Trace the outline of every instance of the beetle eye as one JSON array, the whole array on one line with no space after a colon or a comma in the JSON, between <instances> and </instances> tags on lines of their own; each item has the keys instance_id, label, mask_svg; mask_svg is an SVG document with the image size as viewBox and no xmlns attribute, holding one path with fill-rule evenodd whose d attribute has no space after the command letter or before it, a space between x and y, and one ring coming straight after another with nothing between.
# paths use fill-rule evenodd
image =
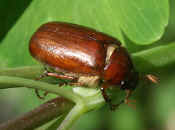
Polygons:
<instances>
[{"instance_id":1,"label":"beetle eye","mask_svg":"<svg viewBox=\"0 0 175 130\"><path fill-rule=\"evenodd\" d=\"M139 79L138 74L137 72L132 72L130 76L129 74L129 77L127 79L120 82L121 88L123 90L127 89L134 90L135 89L137 84L138 84L138 77Z\"/></svg>"},{"instance_id":2,"label":"beetle eye","mask_svg":"<svg viewBox=\"0 0 175 130\"><path fill-rule=\"evenodd\" d=\"M121 84L122 87L125 83L125 81L121 81L120 85Z\"/></svg>"},{"instance_id":3,"label":"beetle eye","mask_svg":"<svg viewBox=\"0 0 175 130\"><path fill-rule=\"evenodd\" d=\"M126 81L122 81L120 82L121 88L122 89L124 89L122 90L126 89Z\"/></svg>"}]
</instances>

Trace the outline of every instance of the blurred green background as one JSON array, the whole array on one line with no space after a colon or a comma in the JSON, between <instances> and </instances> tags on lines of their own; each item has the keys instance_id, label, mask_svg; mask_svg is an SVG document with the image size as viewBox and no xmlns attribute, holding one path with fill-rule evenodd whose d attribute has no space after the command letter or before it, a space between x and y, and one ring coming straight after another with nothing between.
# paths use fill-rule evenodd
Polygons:
<instances>
[{"instance_id":1,"label":"blurred green background","mask_svg":"<svg viewBox=\"0 0 175 130\"><path fill-rule=\"evenodd\" d=\"M50 1L46 0L25 1L21 0L16 1L8 0L1 0L0 5L0 68L27 66L37 64L37 63L30 55L28 51L28 43L31 36L36 29L43 23L50 21L65 21L79 24L89 26L118 38L128 50L130 53L141 52L145 50L153 49L157 47L175 43L175 14L175 0L169 0L170 9L168 7L167 0L154 0L154 4L153 6L151 0L137 0L133 3L126 0L107 0L102 1L98 0L81 1L83 0L54 0ZM122 105L119 109L112 113L107 106L86 114L79 119L73 127L72 130L171 130L175 129L175 82L174 78L175 74L174 65L175 67L175 60L165 66L146 70L143 66L143 72L156 74L160 79L160 83L156 85L149 84L142 81L134 93L133 99L136 99L136 109L132 109L126 105ZM44 102L37 98L33 90L26 88L19 88L17 89L0 90L0 123L16 117L31 110ZM166 13L170 10L169 18L169 22L168 21L168 13ZM49 95L48 98L54 97L53 95ZM168 22L164 33L164 27ZM172 53L172 58L175 54L175 53ZM161 54L162 56L166 56L166 54ZM136 21L134 25L132 21Z\"/></svg>"}]
</instances>

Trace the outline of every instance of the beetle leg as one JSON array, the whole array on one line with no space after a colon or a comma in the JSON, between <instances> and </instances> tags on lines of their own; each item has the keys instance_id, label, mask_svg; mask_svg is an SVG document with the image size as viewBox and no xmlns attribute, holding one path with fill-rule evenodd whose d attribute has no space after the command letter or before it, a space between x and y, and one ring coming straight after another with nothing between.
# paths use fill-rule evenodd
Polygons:
<instances>
[{"instance_id":1,"label":"beetle leg","mask_svg":"<svg viewBox=\"0 0 175 130\"><path fill-rule=\"evenodd\" d=\"M47 76L55 77L61 79L75 80L77 78L70 76L64 75L56 73L50 72L49 73L48 71Z\"/></svg>"},{"instance_id":2,"label":"beetle leg","mask_svg":"<svg viewBox=\"0 0 175 130\"><path fill-rule=\"evenodd\" d=\"M106 89L109 87L105 84L103 84L101 88L101 91L105 101L108 103L112 101L111 100L108 96L106 92Z\"/></svg>"},{"instance_id":3,"label":"beetle leg","mask_svg":"<svg viewBox=\"0 0 175 130\"><path fill-rule=\"evenodd\" d=\"M42 73L38 78L34 79L37 80L41 80L43 78L49 76L47 75L48 71L46 67L44 69L43 75ZM35 93L39 99L44 99L45 96L47 96L48 92L46 92L45 91L44 96L40 96L39 91L38 89L35 89Z\"/></svg>"},{"instance_id":4,"label":"beetle leg","mask_svg":"<svg viewBox=\"0 0 175 130\"><path fill-rule=\"evenodd\" d=\"M43 78L48 76L47 73L49 72L45 66L44 70L43 74L42 74L37 78L35 79L37 80L41 80Z\"/></svg>"},{"instance_id":5,"label":"beetle leg","mask_svg":"<svg viewBox=\"0 0 175 130\"><path fill-rule=\"evenodd\" d=\"M124 91L126 92L126 94L125 99L121 100L118 104L114 105L113 106L117 107L122 104L124 103L133 108L134 110L136 108L135 105L129 103L133 103L137 102L134 100L130 100L129 97L131 96L132 92L133 91L128 89Z\"/></svg>"},{"instance_id":6,"label":"beetle leg","mask_svg":"<svg viewBox=\"0 0 175 130\"><path fill-rule=\"evenodd\" d=\"M77 78L74 77L65 75L52 72L49 72L46 67L44 68L45 70L42 75L41 74L39 78L36 78L36 80L39 80L43 78L48 76L52 77L56 77L57 78L62 79L75 80Z\"/></svg>"},{"instance_id":7,"label":"beetle leg","mask_svg":"<svg viewBox=\"0 0 175 130\"><path fill-rule=\"evenodd\" d=\"M126 92L125 103L127 103L129 99L130 95L131 97L132 91L128 89L126 89L125 92Z\"/></svg>"},{"instance_id":8,"label":"beetle leg","mask_svg":"<svg viewBox=\"0 0 175 130\"><path fill-rule=\"evenodd\" d=\"M106 83L104 83L101 88L101 91L104 98L105 102L109 104L109 106L112 111L116 109L119 105L123 103L123 101L122 101L118 104L112 104L112 102L108 95L107 96L106 89L110 86Z\"/></svg>"},{"instance_id":9,"label":"beetle leg","mask_svg":"<svg viewBox=\"0 0 175 130\"><path fill-rule=\"evenodd\" d=\"M126 89L125 92L126 92L126 96L124 100L124 103L131 107L135 109L135 105L129 103L133 103L134 102L135 103L137 101L133 100L129 100L130 95L131 97L132 91L133 90Z\"/></svg>"},{"instance_id":10,"label":"beetle leg","mask_svg":"<svg viewBox=\"0 0 175 130\"><path fill-rule=\"evenodd\" d=\"M36 79L36 80L40 80L45 77L49 76L54 77L61 79L64 79L75 80L76 78L69 76L59 74L51 72L48 71L47 68L44 68L45 70L43 74L39 76L41 77L37 78ZM40 99L44 99L45 96L47 96L48 92L46 92L45 91L44 96L40 96L38 89L35 89L35 92L38 98Z\"/></svg>"},{"instance_id":11,"label":"beetle leg","mask_svg":"<svg viewBox=\"0 0 175 130\"><path fill-rule=\"evenodd\" d=\"M109 104L111 110L113 111L114 110L122 104L124 103L131 107L135 109L135 106L129 103L136 102L135 100L129 100L130 95L131 97L132 91L133 90L127 90L129 89L125 90L126 94L126 95L125 99L121 100L118 104L112 104L112 102L108 95L107 96L106 89L109 87L108 84L103 84L101 88L101 91L104 98L105 102Z\"/></svg>"},{"instance_id":12,"label":"beetle leg","mask_svg":"<svg viewBox=\"0 0 175 130\"><path fill-rule=\"evenodd\" d=\"M44 99L44 96L45 98L48 94L48 92L47 91L43 93L45 94L42 96L39 94L39 90L37 89L35 89L35 92L38 98L40 99Z\"/></svg>"}]
</instances>

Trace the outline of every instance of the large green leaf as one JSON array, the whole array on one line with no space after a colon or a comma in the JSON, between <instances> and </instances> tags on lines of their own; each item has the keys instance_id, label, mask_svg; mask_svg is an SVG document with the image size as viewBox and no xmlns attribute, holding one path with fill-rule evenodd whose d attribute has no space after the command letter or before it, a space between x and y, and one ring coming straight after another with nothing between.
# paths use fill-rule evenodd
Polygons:
<instances>
[{"instance_id":1,"label":"large green leaf","mask_svg":"<svg viewBox=\"0 0 175 130\"><path fill-rule=\"evenodd\" d=\"M158 40L161 37L168 22L169 12L168 0L107 0L90 0L86 1L80 0L41 0L35 0L28 2L20 0L12 3L10 0L3 0L0 6L0 16L3 18L0 22L1 33L0 44L0 67L13 67L36 64L37 63L30 55L28 49L28 43L31 36L40 25L49 21L65 21L92 27L98 30L109 34L121 40L123 44L131 50L139 50L140 47L128 42L125 38L129 38L133 42L139 45L150 44L154 41ZM143 46L141 51L135 55L134 61L137 69L144 71L143 72L151 70L159 76L161 80L159 89L143 88L138 88L136 92L137 106L135 114L133 115L133 111L128 108L123 107L114 113L110 113L108 108L104 108L99 111L98 115L94 115L95 112L82 118L75 126L75 129L110 129L125 128L134 125L132 128L139 129L146 127L145 129L155 128L156 129L162 122L152 120L162 118L161 113L165 115L163 126L171 113L167 112L164 108L174 101L173 90L173 84L175 84L173 77L175 73L173 67L174 59L173 49L175 50L173 43L165 46L165 51L163 46L156 48L152 48L152 46L148 46L150 50L144 50L147 46ZM28 89L19 89L14 89L7 91L0 91L1 100L6 99L4 102L8 105L4 108L1 113L4 113L5 108L12 108L7 106L17 104L9 111L13 111L13 115L17 114L17 110L23 112L32 109L42 102L38 99L37 99L33 92ZM175 33L174 28L175 19L172 11L171 24L168 29L171 29L171 33L167 35L167 40L171 34L172 41ZM150 115L152 111L156 112L150 117L150 121L144 119L149 117L144 115L145 110ZM171 110L173 111L174 106L172 103ZM165 52L170 48L169 54ZM172 0L172 10L174 5L173 0ZM162 44L169 44L166 41ZM149 123L154 125L149 127ZM166 97L164 95L166 89ZM6 115L8 115L8 111L7 109ZM89 120L91 120L90 124L88 124ZM126 125L128 121L130 125ZM170 97L165 98L170 94ZM170 67L168 63L172 64ZM158 101L159 104L154 103ZM156 101L152 101L153 98ZM96 124L100 124L97 127ZM105 119L101 117L106 117ZM92 121L94 119L97 121Z\"/></svg>"},{"instance_id":2,"label":"large green leaf","mask_svg":"<svg viewBox=\"0 0 175 130\"><path fill-rule=\"evenodd\" d=\"M11 66L27 65L31 64L31 58L28 52L28 43L31 36L34 31L42 24L48 21L64 21L71 22L88 26L107 33L112 35L124 42L122 33L120 29L122 29L127 36L132 40L136 42L141 44L150 43L158 39L162 35L164 28L168 21L168 4L167 0L163 0L160 2L150 0L146 1L142 0L133 1L121 0L116 1L112 0L108 1L104 1L92 0L86 1L76 0L78 1L64 0L60 1L54 0L50 1L44 0L42 1L36 0L32 1L30 5L16 22L6 36L2 41L0 46L1 52L0 58L5 60L0 64ZM14 52L9 53L11 49L8 48L13 48Z\"/></svg>"},{"instance_id":3,"label":"large green leaf","mask_svg":"<svg viewBox=\"0 0 175 130\"><path fill-rule=\"evenodd\" d=\"M168 23L169 13L169 7L168 0L133 0L135 1L129 0L119 0L118 2L119 12L118 10L121 28L128 37L133 41L141 45L148 44L152 43L152 42L160 39L163 34Z\"/></svg>"}]
</instances>

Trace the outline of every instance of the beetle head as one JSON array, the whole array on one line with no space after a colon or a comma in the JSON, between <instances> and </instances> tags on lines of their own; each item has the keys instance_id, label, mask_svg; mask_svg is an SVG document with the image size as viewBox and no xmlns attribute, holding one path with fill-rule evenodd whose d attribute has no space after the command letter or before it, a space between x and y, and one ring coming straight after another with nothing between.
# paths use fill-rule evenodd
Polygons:
<instances>
[{"instance_id":1,"label":"beetle head","mask_svg":"<svg viewBox=\"0 0 175 130\"><path fill-rule=\"evenodd\" d=\"M125 80L122 80L121 83L121 89L126 90L134 90L135 89L137 85L139 80L139 76L138 72L137 72L134 70L132 70L128 75Z\"/></svg>"}]
</instances>

